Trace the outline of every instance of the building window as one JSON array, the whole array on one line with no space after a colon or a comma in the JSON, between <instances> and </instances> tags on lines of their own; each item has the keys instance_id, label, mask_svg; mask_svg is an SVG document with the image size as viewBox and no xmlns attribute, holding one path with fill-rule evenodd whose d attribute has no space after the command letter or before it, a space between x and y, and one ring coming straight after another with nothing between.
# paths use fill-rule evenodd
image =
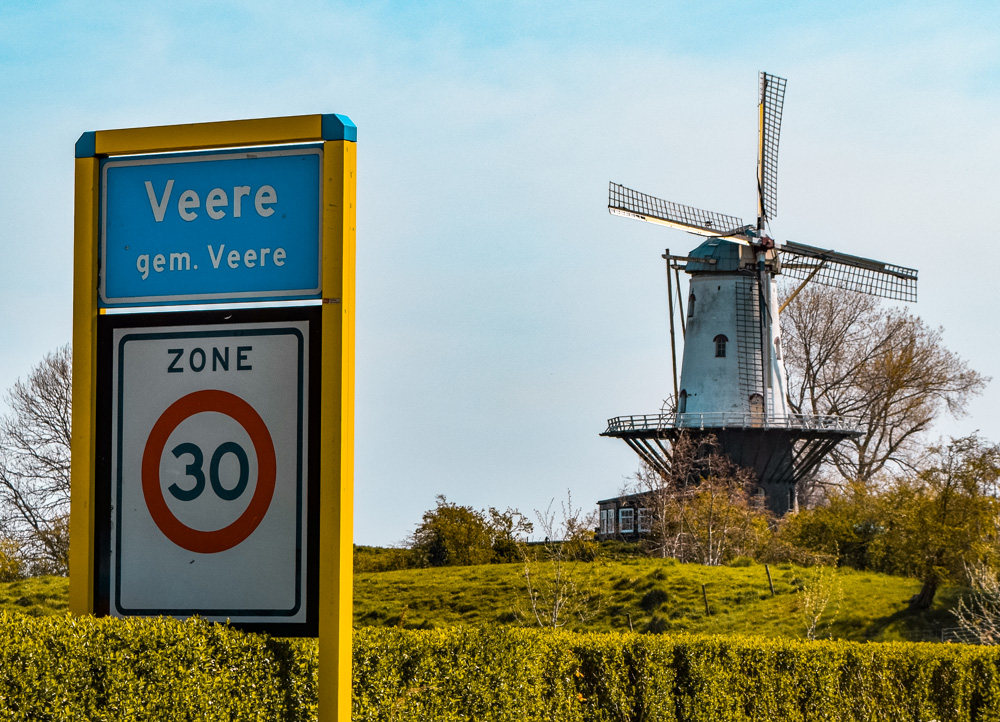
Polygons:
<instances>
[{"instance_id":1,"label":"building window","mask_svg":"<svg viewBox=\"0 0 1000 722\"><path fill-rule=\"evenodd\" d=\"M688 395L685 389L681 391L678 398L678 413L686 413L686 408Z\"/></svg>"},{"instance_id":2,"label":"building window","mask_svg":"<svg viewBox=\"0 0 1000 722\"><path fill-rule=\"evenodd\" d=\"M614 509L601 509L600 514L600 526L601 534L609 535L614 533Z\"/></svg>"},{"instance_id":3,"label":"building window","mask_svg":"<svg viewBox=\"0 0 1000 722\"><path fill-rule=\"evenodd\" d=\"M622 533L633 533L634 529L634 510L630 508L624 508L619 510L619 528Z\"/></svg>"},{"instance_id":4,"label":"building window","mask_svg":"<svg viewBox=\"0 0 1000 722\"><path fill-rule=\"evenodd\" d=\"M640 508L638 511L638 530L641 533L651 531L651 521L652 517L651 513L651 509L645 508Z\"/></svg>"},{"instance_id":5,"label":"building window","mask_svg":"<svg viewBox=\"0 0 1000 722\"><path fill-rule=\"evenodd\" d=\"M715 356L718 358L722 358L726 357L726 345L729 339L724 335L719 334L714 338L715 346Z\"/></svg>"},{"instance_id":6,"label":"building window","mask_svg":"<svg viewBox=\"0 0 1000 722\"><path fill-rule=\"evenodd\" d=\"M691 293L688 300L689 302L689 308L687 316L690 318L694 316L695 303L696 299L695 294Z\"/></svg>"}]
</instances>

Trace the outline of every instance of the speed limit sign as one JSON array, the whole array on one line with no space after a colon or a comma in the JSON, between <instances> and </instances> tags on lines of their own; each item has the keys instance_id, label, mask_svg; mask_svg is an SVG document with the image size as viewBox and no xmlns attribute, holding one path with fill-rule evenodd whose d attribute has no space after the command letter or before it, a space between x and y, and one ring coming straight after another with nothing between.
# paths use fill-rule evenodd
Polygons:
<instances>
[{"instance_id":1,"label":"speed limit sign","mask_svg":"<svg viewBox=\"0 0 1000 722\"><path fill-rule=\"evenodd\" d=\"M248 625L308 625L314 610L315 529L307 511L315 505L315 446L309 399L319 332L318 309L311 307L270 320L267 310L172 314L104 316L101 337L109 354L108 471L105 493L110 515L106 544L108 613L119 616L146 615L200 616Z\"/></svg>"}]
</instances>

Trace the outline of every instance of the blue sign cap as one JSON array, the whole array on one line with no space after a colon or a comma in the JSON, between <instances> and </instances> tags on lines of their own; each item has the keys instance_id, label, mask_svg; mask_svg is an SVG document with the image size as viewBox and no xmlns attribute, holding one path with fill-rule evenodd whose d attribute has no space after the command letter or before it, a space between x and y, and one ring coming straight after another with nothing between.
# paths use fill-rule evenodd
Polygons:
<instances>
[{"instance_id":1,"label":"blue sign cap","mask_svg":"<svg viewBox=\"0 0 1000 722\"><path fill-rule=\"evenodd\" d=\"M347 116L340 114L326 114L322 116L321 130L323 139L328 141L337 140L343 140L353 142L357 142L357 127Z\"/></svg>"}]
</instances>

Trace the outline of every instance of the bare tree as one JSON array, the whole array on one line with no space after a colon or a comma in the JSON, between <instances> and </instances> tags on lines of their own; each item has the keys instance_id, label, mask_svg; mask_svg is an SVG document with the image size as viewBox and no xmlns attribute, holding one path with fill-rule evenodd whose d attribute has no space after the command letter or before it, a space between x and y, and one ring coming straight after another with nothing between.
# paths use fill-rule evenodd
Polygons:
<instances>
[{"instance_id":1,"label":"bare tree","mask_svg":"<svg viewBox=\"0 0 1000 722\"><path fill-rule=\"evenodd\" d=\"M649 553L664 558L672 557L681 559L685 556L685 535L679 519L679 503L686 493L689 486L697 480L694 468L698 445L690 435L682 434L671 443L666 469L662 470L643 464L634 476L627 483L622 495L641 494L642 504L647 510L648 531L644 542Z\"/></svg>"},{"instance_id":2,"label":"bare tree","mask_svg":"<svg viewBox=\"0 0 1000 722\"><path fill-rule=\"evenodd\" d=\"M818 566L811 572L809 580L802 587L800 600L801 610L805 624L805 634L807 639L816 640L822 626L828 628L835 620L839 612L843 597L842 587L835 567Z\"/></svg>"},{"instance_id":3,"label":"bare tree","mask_svg":"<svg viewBox=\"0 0 1000 722\"><path fill-rule=\"evenodd\" d=\"M649 530L647 543L654 555L718 566L733 556L754 554L768 532L769 516L760 499L751 494L756 485L753 473L738 466L720 452L714 436L697 438L683 433L672 442L667 468L663 471L644 466L634 478L630 488L643 497L642 506L647 509Z\"/></svg>"},{"instance_id":4,"label":"bare tree","mask_svg":"<svg viewBox=\"0 0 1000 722\"><path fill-rule=\"evenodd\" d=\"M966 571L972 592L966 597L961 599L954 613L963 632L978 643L993 645L1000 644L1000 579L995 569L982 562L967 566Z\"/></svg>"},{"instance_id":5,"label":"bare tree","mask_svg":"<svg viewBox=\"0 0 1000 722\"><path fill-rule=\"evenodd\" d=\"M70 483L71 403L72 377L71 348L67 345L46 356L30 373L26 380L18 380L7 394L8 414L0 420L0 510L4 534L16 543L24 556L30 572L66 574L68 567Z\"/></svg>"},{"instance_id":6,"label":"bare tree","mask_svg":"<svg viewBox=\"0 0 1000 722\"><path fill-rule=\"evenodd\" d=\"M922 436L943 411L960 416L969 398L982 392L989 379L969 368L965 361L944 346L940 329L929 329L922 320L906 310L883 305L878 298L817 285L802 291L780 317L791 404L797 412L857 418L864 434L839 445L828 458L843 478L867 481L885 469L912 469L919 455Z\"/></svg>"},{"instance_id":7,"label":"bare tree","mask_svg":"<svg viewBox=\"0 0 1000 722\"><path fill-rule=\"evenodd\" d=\"M596 615L603 606L603 598L593 590L590 570L581 566L581 558L592 559L595 552L594 532L595 514L584 515L581 508L573 507L571 493L567 490L567 500L561 504L561 518L557 521L553 509L554 499L544 512L535 511L539 529L546 535L539 554L532 554L528 548L522 547L527 610L515 609L522 619L532 619L542 628L560 628L573 621L584 622Z\"/></svg>"}]
</instances>

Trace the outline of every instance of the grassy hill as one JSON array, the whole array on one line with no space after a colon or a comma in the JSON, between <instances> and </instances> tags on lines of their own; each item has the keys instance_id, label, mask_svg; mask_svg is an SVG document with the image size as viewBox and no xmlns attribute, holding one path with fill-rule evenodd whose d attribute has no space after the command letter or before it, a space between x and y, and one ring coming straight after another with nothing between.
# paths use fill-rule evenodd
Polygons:
<instances>
[{"instance_id":1,"label":"grassy hill","mask_svg":"<svg viewBox=\"0 0 1000 722\"><path fill-rule=\"evenodd\" d=\"M834 572L783 565L771 566L775 597L771 595L764 566L755 564L716 568L665 560L635 558L620 561L574 562L571 571L595 596L595 614L586 621L572 620L567 628L584 631L628 630L630 622L634 631L666 633L689 632L752 634L773 637L804 637L808 624L806 612L810 599L825 589L831 597L817 628L817 636L856 640L938 640L941 627L954 626L953 610L960 590L951 586L940 590L934 609L924 615L909 614L905 603L919 589L918 581L845 569ZM527 603L522 564L504 564L355 574L354 617L356 626L438 627L456 625L536 625ZM66 578L40 577L0 585L0 608L35 615L58 613L67 609L68 584ZM553 569L543 562L534 571L542 578ZM702 584L707 595L710 613L706 615Z\"/></svg>"},{"instance_id":2,"label":"grassy hill","mask_svg":"<svg viewBox=\"0 0 1000 722\"><path fill-rule=\"evenodd\" d=\"M62 613L68 611L68 579L64 577L44 576L0 584L0 611L18 612L35 616Z\"/></svg>"},{"instance_id":3,"label":"grassy hill","mask_svg":"<svg viewBox=\"0 0 1000 722\"><path fill-rule=\"evenodd\" d=\"M914 580L851 570L823 571L784 564L770 567L776 595L772 598L764 565L709 567L666 560L637 558L625 560L576 563L574 571L600 597L599 610L586 622L570 621L568 628L580 631L628 631L630 622L634 631L728 633L753 634L774 637L804 637L808 624L805 613L809 597L825 584L816 580L822 573L832 597L817 628L817 636L854 640L903 641L939 640L940 628L956 625L952 613L960 590L951 586L940 590L934 608L924 615L908 613L907 602L921 586ZM522 564L510 564L355 574L354 615L357 626L385 625L410 627L488 624L536 624L527 606ZM541 564L537 573L546 574L546 564ZM709 615L705 611L705 595L708 599Z\"/></svg>"}]
</instances>

